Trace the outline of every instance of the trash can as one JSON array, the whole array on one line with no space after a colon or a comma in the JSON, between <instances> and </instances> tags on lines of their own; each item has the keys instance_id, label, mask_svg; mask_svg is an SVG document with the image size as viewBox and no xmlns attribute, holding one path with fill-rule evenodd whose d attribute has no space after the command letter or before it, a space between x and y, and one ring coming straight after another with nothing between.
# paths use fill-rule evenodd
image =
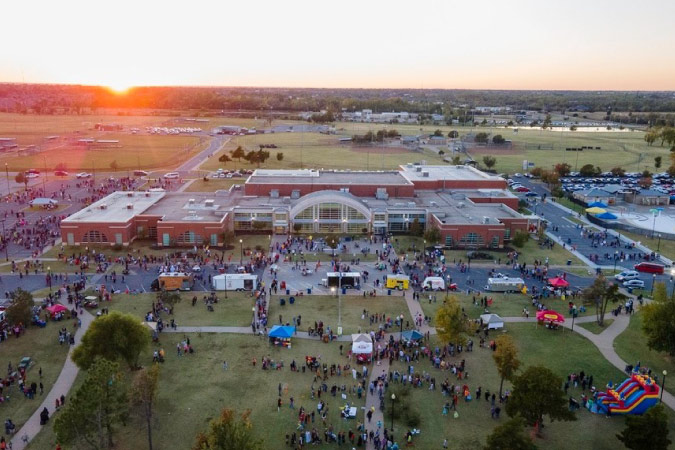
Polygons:
<instances>
[{"instance_id":1,"label":"trash can","mask_svg":"<svg viewBox=\"0 0 675 450\"><path fill-rule=\"evenodd\" d=\"M571 266L572 262L572 260L568 259L567 262L567 266Z\"/></svg>"},{"instance_id":2,"label":"trash can","mask_svg":"<svg viewBox=\"0 0 675 450\"><path fill-rule=\"evenodd\" d=\"M292 304L294 304L295 300L295 297L291 296L289 299L289 303Z\"/></svg>"},{"instance_id":3,"label":"trash can","mask_svg":"<svg viewBox=\"0 0 675 450\"><path fill-rule=\"evenodd\" d=\"M391 289L388 289L387 291L387 295L391 296L391 291L392 293Z\"/></svg>"},{"instance_id":4,"label":"trash can","mask_svg":"<svg viewBox=\"0 0 675 450\"><path fill-rule=\"evenodd\" d=\"M286 289L286 295L290 295L290 289Z\"/></svg>"},{"instance_id":5,"label":"trash can","mask_svg":"<svg viewBox=\"0 0 675 450\"><path fill-rule=\"evenodd\" d=\"M311 288L307 288L307 294L311 294L312 291Z\"/></svg>"},{"instance_id":6,"label":"trash can","mask_svg":"<svg viewBox=\"0 0 675 450\"><path fill-rule=\"evenodd\" d=\"M345 295L346 295L347 290L346 288L342 288L342 294Z\"/></svg>"}]
</instances>

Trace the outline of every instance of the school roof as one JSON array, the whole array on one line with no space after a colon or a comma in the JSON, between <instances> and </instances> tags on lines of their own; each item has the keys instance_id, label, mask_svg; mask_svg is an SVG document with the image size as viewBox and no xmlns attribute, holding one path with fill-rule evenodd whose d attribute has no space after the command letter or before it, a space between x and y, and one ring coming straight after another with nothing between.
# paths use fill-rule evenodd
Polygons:
<instances>
[{"instance_id":1,"label":"school roof","mask_svg":"<svg viewBox=\"0 0 675 450\"><path fill-rule=\"evenodd\" d=\"M400 166L402 176L411 181L427 181L442 180L451 181L463 180L468 181L472 180L489 181L503 181L503 178L483 172L472 167L464 165L452 166L454 165L427 165L408 164Z\"/></svg>"},{"instance_id":2,"label":"school roof","mask_svg":"<svg viewBox=\"0 0 675 450\"><path fill-rule=\"evenodd\" d=\"M74 223L126 223L137 215L143 213L165 196L165 192L130 192L117 191L90 205L75 213L63 220L63 224Z\"/></svg>"},{"instance_id":3,"label":"school roof","mask_svg":"<svg viewBox=\"0 0 675 450\"><path fill-rule=\"evenodd\" d=\"M386 185L410 185L411 183L407 180L397 171L374 171L330 170L330 171L307 169L285 170L263 169L258 169L248 178L247 183L258 184L340 184L346 187L350 185L371 185L375 184Z\"/></svg>"}]
</instances>

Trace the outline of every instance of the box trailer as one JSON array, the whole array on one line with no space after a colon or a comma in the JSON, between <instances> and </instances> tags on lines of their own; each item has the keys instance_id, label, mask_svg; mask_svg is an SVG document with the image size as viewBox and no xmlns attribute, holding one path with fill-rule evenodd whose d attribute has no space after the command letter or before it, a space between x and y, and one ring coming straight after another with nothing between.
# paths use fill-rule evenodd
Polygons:
<instances>
[{"instance_id":1,"label":"box trailer","mask_svg":"<svg viewBox=\"0 0 675 450\"><path fill-rule=\"evenodd\" d=\"M165 273L161 273L151 286L153 290L165 290L169 291L176 290L188 291L192 289L194 285L194 277L190 274L179 272L167 272Z\"/></svg>"},{"instance_id":2,"label":"box trailer","mask_svg":"<svg viewBox=\"0 0 675 450\"><path fill-rule=\"evenodd\" d=\"M358 272L327 272L327 278L323 280L326 287L345 288L360 288L361 280L361 274Z\"/></svg>"},{"instance_id":3,"label":"box trailer","mask_svg":"<svg viewBox=\"0 0 675 450\"><path fill-rule=\"evenodd\" d=\"M430 290L439 291L445 289L445 280L441 277L426 277L422 284L424 290Z\"/></svg>"},{"instance_id":4,"label":"box trailer","mask_svg":"<svg viewBox=\"0 0 675 450\"><path fill-rule=\"evenodd\" d=\"M257 286L257 276L252 274L220 274L212 277L212 287L214 290L223 291L223 290L230 291L249 291L254 290Z\"/></svg>"},{"instance_id":5,"label":"box trailer","mask_svg":"<svg viewBox=\"0 0 675 450\"><path fill-rule=\"evenodd\" d=\"M386 280L386 286L388 289L392 289L407 290L409 287L409 282L410 278L406 275L400 274L388 274Z\"/></svg>"},{"instance_id":6,"label":"box trailer","mask_svg":"<svg viewBox=\"0 0 675 450\"><path fill-rule=\"evenodd\" d=\"M525 283L524 283L523 279L519 278L503 277L505 278L489 278L487 284L485 287L485 291L498 292L517 292L521 291Z\"/></svg>"}]
</instances>

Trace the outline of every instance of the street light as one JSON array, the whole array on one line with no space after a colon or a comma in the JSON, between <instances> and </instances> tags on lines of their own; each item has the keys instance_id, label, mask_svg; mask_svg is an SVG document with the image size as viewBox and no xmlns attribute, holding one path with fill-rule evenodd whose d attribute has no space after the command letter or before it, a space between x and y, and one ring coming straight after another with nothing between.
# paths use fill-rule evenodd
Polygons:
<instances>
[{"instance_id":1,"label":"street light","mask_svg":"<svg viewBox=\"0 0 675 450\"><path fill-rule=\"evenodd\" d=\"M243 264L243 240L241 239L239 240L240 244L240 266L244 265Z\"/></svg>"},{"instance_id":2,"label":"street light","mask_svg":"<svg viewBox=\"0 0 675 450\"><path fill-rule=\"evenodd\" d=\"M658 236L659 240L658 238L657 253L661 250L660 249L661 233L659 233Z\"/></svg>"},{"instance_id":3,"label":"street light","mask_svg":"<svg viewBox=\"0 0 675 450\"><path fill-rule=\"evenodd\" d=\"M47 269L48 271L48 276L47 280L48 282L50 292L50 296L51 296L52 290L52 282L51 269L49 265Z\"/></svg>"},{"instance_id":4,"label":"street light","mask_svg":"<svg viewBox=\"0 0 675 450\"><path fill-rule=\"evenodd\" d=\"M396 398L395 394L392 393L391 397L392 403L392 407L391 418L392 416L391 423L391 430L393 433L394 429L394 402Z\"/></svg>"},{"instance_id":5,"label":"street light","mask_svg":"<svg viewBox=\"0 0 675 450\"><path fill-rule=\"evenodd\" d=\"M402 313L399 317L400 323L400 334L399 341L402 341L402 334L403 322L404 316Z\"/></svg>"},{"instance_id":6,"label":"street light","mask_svg":"<svg viewBox=\"0 0 675 450\"><path fill-rule=\"evenodd\" d=\"M616 273L616 268L618 256L618 251L615 251L614 258L614 269L613 273Z\"/></svg>"},{"instance_id":7,"label":"street light","mask_svg":"<svg viewBox=\"0 0 675 450\"><path fill-rule=\"evenodd\" d=\"M2 228L3 234L2 238L3 242L5 245L5 251L6 261L9 261L8 256L8 240L6 239L5 232L5 223L6 219L2 219Z\"/></svg>"},{"instance_id":8,"label":"street light","mask_svg":"<svg viewBox=\"0 0 675 450\"><path fill-rule=\"evenodd\" d=\"M9 197L10 193L10 184L8 172L8 164L7 162L5 163L6 177L8 192L7 194Z\"/></svg>"},{"instance_id":9,"label":"street light","mask_svg":"<svg viewBox=\"0 0 675 450\"><path fill-rule=\"evenodd\" d=\"M651 294L649 295L653 296L655 280L656 278L656 274L653 274L652 282L651 287Z\"/></svg>"},{"instance_id":10,"label":"street light","mask_svg":"<svg viewBox=\"0 0 675 450\"><path fill-rule=\"evenodd\" d=\"M660 400L660 404L662 401L663 393L665 382L665 381L667 374L667 370L663 370L663 378L661 387Z\"/></svg>"}]
</instances>

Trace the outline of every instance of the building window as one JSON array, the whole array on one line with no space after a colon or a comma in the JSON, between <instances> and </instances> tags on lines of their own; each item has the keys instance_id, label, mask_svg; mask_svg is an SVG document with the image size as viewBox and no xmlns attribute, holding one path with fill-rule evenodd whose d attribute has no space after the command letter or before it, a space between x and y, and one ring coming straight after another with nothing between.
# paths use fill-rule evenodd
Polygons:
<instances>
[{"instance_id":1,"label":"building window","mask_svg":"<svg viewBox=\"0 0 675 450\"><path fill-rule=\"evenodd\" d=\"M506 227L504 237L505 240L509 240L511 235L511 229Z\"/></svg>"},{"instance_id":2,"label":"building window","mask_svg":"<svg viewBox=\"0 0 675 450\"><path fill-rule=\"evenodd\" d=\"M405 229L405 223L401 222L390 222L388 227L390 232L397 232L404 231Z\"/></svg>"},{"instance_id":3,"label":"building window","mask_svg":"<svg viewBox=\"0 0 675 450\"><path fill-rule=\"evenodd\" d=\"M445 238L445 246L450 247L452 247L453 243L453 239L451 235L447 235Z\"/></svg>"},{"instance_id":4,"label":"building window","mask_svg":"<svg viewBox=\"0 0 675 450\"><path fill-rule=\"evenodd\" d=\"M460 246L482 246L484 243L483 237L476 233L470 232L460 238L459 243Z\"/></svg>"},{"instance_id":5,"label":"building window","mask_svg":"<svg viewBox=\"0 0 675 450\"><path fill-rule=\"evenodd\" d=\"M169 246L170 244L170 234L168 233L163 233L163 245L165 246Z\"/></svg>"},{"instance_id":6,"label":"building window","mask_svg":"<svg viewBox=\"0 0 675 450\"><path fill-rule=\"evenodd\" d=\"M102 233L97 230L91 230L83 235L82 242L87 243L107 243L109 242L106 234Z\"/></svg>"},{"instance_id":7,"label":"building window","mask_svg":"<svg viewBox=\"0 0 675 450\"><path fill-rule=\"evenodd\" d=\"M314 217L314 208L312 207L308 207L295 216L296 219L313 219Z\"/></svg>"},{"instance_id":8,"label":"building window","mask_svg":"<svg viewBox=\"0 0 675 450\"><path fill-rule=\"evenodd\" d=\"M67 233L67 241L68 245L73 245L74 243L74 234L72 233Z\"/></svg>"},{"instance_id":9,"label":"building window","mask_svg":"<svg viewBox=\"0 0 675 450\"><path fill-rule=\"evenodd\" d=\"M250 221L235 221L233 225L234 225L234 230L239 231L244 231L251 230L252 226Z\"/></svg>"},{"instance_id":10,"label":"building window","mask_svg":"<svg viewBox=\"0 0 675 450\"><path fill-rule=\"evenodd\" d=\"M157 236L157 227L155 226L150 226L152 227L148 227L148 236L151 240L152 239L156 240Z\"/></svg>"},{"instance_id":11,"label":"building window","mask_svg":"<svg viewBox=\"0 0 675 450\"><path fill-rule=\"evenodd\" d=\"M341 219L341 204L337 203L323 203L319 205L319 220L337 220Z\"/></svg>"},{"instance_id":12,"label":"building window","mask_svg":"<svg viewBox=\"0 0 675 450\"><path fill-rule=\"evenodd\" d=\"M176 240L176 244L203 244L203 240L202 235L196 234L192 231L186 231L178 236Z\"/></svg>"},{"instance_id":13,"label":"building window","mask_svg":"<svg viewBox=\"0 0 675 450\"><path fill-rule=\"evenodd\" d=\"M500 236L496 235L492 238L490 246L493 248L498 248L499 246L499 237Z\"/></svg>"},{"instance_id":14,"label":"building window","mask_svg":"<svg viewBox=\"0 0 675 450\"><path fill-rule=\"evenodd\" d=\"M212 233L210 239L210 245L215 246L218 244L218 235L214 233Z\"/></svg>"},{"instance_id":15,"label":"building window","mask_svg":"<svg viewBox=\"0 0 675 450\"><path fill-rule=\"evenodd\" d=\"M363 233L363 231L364 227L367 231L368 227L368 224L364 223L349 223L347 227L347 232L350 233L357 233L355 234Z\"/></svg>"},{"instance_id":16,"label":"building window","mask_svg":"<svg viewBox=\"0 0 675 450\"><path fill-rule=\"evenodd\" d=\"M120 246L123 242L122 233L116 233L115 236L115 240L116 244L120 244Z\"/></svg>"},{"instance_id":17,"label":"building window","mask_svg":"<svg viewBox=\"0 0 675 450\"><path fill-rule=\"evenodd\" d=\"M373 215L373 220L376 221L381 221L381 222L385 221L385 214L381 213L377 213Z\"/></svg>"},{"instance_id":18,"label":"building window","mask_svg":"<svg viewBox=\"0 0 675 450\"><path fill-rule=\"evenodd\" d=\"M365 216L354 208L348 207L347 208L347 219L352 220L365 220Z\"/></svg>"},{"instance_id":19,"label":"building window","mask_svg":"<svg viewBox=\"0 0 675 450\"><path fill-rule=\"evenodd\" d=\"M337 233L341 232L341 228L340 224L319 223L319 227L318 231L322 233Z\"/></svg>"},{"instance_id":20,"label":"building window","mask_svg":"<svg viewBox=\"0 0 675 450\"><path fill-rule=\"evenodd\" d=\"M287 214L283 213L284 214L281 214L278 213L274 215L274 220L277 221L286 221L288 218Z\"/></svg>"}]
</instances>

